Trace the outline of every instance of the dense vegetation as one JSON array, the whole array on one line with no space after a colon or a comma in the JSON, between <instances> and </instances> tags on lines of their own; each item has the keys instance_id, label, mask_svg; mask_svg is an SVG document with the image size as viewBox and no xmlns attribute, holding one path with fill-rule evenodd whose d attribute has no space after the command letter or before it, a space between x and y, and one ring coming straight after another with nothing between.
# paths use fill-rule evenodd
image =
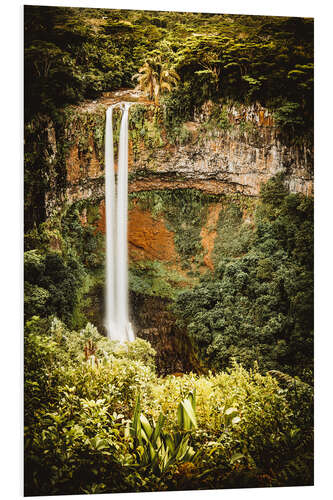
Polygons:
<instances>
[{"instance_id":1,"label":"dense vegetation","mask_svg":"<svg viewBox=\"0 0 333 500\"><path fill-rule=\"evenodd\" d=\"M96 222L99 218L99 213L93 202L83 200L64 208L61 213L55 215L42 224L25 234L24 273L25 294L24 299L24 313L26 321L37 315L45 318L54 314L72 328L82 328L91 318L89 311L103 307L104 277L104 238L102 234L96 231ZM86 214L87 222L83 225L80 216L83 209Z\"/></svg>"},{"instance_id":2,"label":"dense vegetation","mask_svg":"<svg viewBox=\"0 0 333 500\"><path fill-rule=\"evenodd\" d=\"M255 213L255 229L251 229L248 224L242 224L242 212L237 204L230 204L220 212L218 224L218 236L215 245L215 268L213 273L206 274L195 288L180 294L177 301L177 310L187 323L190 334L199 349L200 354L209 365L220 369L229 365L233 357L250 367L256 359L262 369L279 369L311 379L313 356L313 211L312 200L300 194L288 194L280 177L276 177L262 187L260 202Z\"/></svg>"},{"instance_id":3,"label":"dense vegetation","mask_svg":"<svg viewBox=\"0 0 333 500\"><path fill-rule=\"evenodd\" d=\"M230 370L214 375L200 376L189 374L179 378L172 376L161 378L156 376L154 368L154 351L147 342L140 339L126 346L118 346L100 335L90 323L79 332L70 330L55 317L45 321L34 317L26 325L25 360L25 495L36 495L168 490L274 486L312 484L312 388L279 372L261 376L256 367L249 371L234 363Z\"/></svg>"},{"instance_id":4,"label":"dense vegetation","mask_svg":"<svg viewBox=\"0 0 333 500\"><path fill-rule=\"evenodd\" d=\"M159 377L155 374L154 351L147 342L139 339L126 347L108 341L86 320L82 290L97 283L103 270L98 259L100 252L90 225L80 224L78 207L73 206L61 218L62 253L46 250L47 231L28 237L29 245L38 244L38 249L28 250L25 257L26 295L25 372L26 494L169 490L175 489L252 487L312 484L313 397L312 388L312 287L312 201L302 195L287 194L281 176L263 186L259 203L254 210L255 225L242 221L243 198L225 200L219 218L214 253L215 271L206 273L195 287L184 290L184 278L155 261L132 265L130 271L130 286L135 294L160 296L172 301L180 319L184 321L203 364L214 370L208 374ZM181 255L188 259L196 255L195 266L200 265L200 239L195 229L205 220L207 203L218 199L190 191L185 197L193 201L191 221L179 201L185 193L154 192L141 196L140 203L159 217L164 216L172 222ZM140 395L142 424L156 426L161 412L166 418L160 439L166 445L161 451L155 442L154 454L143 436L140 442L133 423L136 399ZM196 393L196 426L185 432L177 419L177 408L189 395ZM90 222L94 222L94 210L87 205ZM187 221L187 231L181 231L183 221Z\"/></svg>"},{"instance_id":5,"label":"dense vegetation","mask_svg":"<svg viewBox=\"0 0 333 500\"><path fill-rule=\"evenodd\" d=\"M241 196L213 196L193 190L155 191L131 195L141 207L149 210L154 216L163 217L168 228L174 232L174 242L180 257L181 267L187 271L187 276L199 282L193 287L173 271L167 277L158 261L131 267L132 285L135 291L144 290L146 294L152 293L175 300L173 308L181 323L185 325L202 361L212 369L220 370L230 366L231 360L236 359L249 369L256 360L262 370L279 369L298 376L311 383L313 374L313 200L301 194L290 194L285 186L283 175L278 175L263 185L258 203ZM204 253L200 231L207 222L208 205L215 203L223 204L217 222L213 253L214 271L202 272Z\"/></svg>"},{"instance_id":6,"label":"dense vegetation","mask_svg":"<svg viewBox=\"0 0 333 500\"><path fill-rule=\"evenodd\" d=\"M147 60L160 60L165 67L174 68L180 77L181 81L177 92L172 94L172 107L177 109L176 116L192 114L195 107L210 99L232 98L238 101L259 101L268 106L274 106L277 110L281 124L289 126L298 132L310 127L313 116L312 92L313 88L313 19L236 15L135 11L101 9L41 7L25 6L26 111L28 116L38 111L49 113L52 108L96 96L101 92L134 85L132 77Z\"/></svg>"},{"instance_id":7,"label":"dense vegetation","mask_svg":"<svg viewBox=\"0 0 333 500\"><path fill-rule=\"evenodd\" d=\"M190 145L193 138L184 123L194 118L209 100L211 112L200 124L198 137L232 131L255 139L256 129L251 122L230 123L227 108L259 102L274 112L280 142L311 150L313 118L313 19L25 6L25 312L25 494L30 495L305 485L313 484L313 199L304 195L288 193L284 176L279 174L262 186L259 200L241 195L210 195L194 189L154 190L131 194L129 201L162 221L173 235L178 269L158 260L130 261L129 283L132 300L139 305L153 296L174 316L189 346L184 352L196 352L201 373L172 374L161 376L153 347L143 339L122 346L103 337L104 259L104 237L96 228L99 221L101 195L66 204L66 155L78 138L78 157L90 159L93 149L99 163L103 165L105 108L97 105L93 113L78 113L70 105L99 97L102 92L139 85L154 103L133 107L128 125L133 157L139 158L141 145L153 151L168 145ZM207 270L201 230L217 231L212 252L212 269ZM59 203L52 216L46 217L45 198L50 189ZM147 169L129 174L141 178L154 174L154 159L147 157ZM210 207L220 207L216 227L206 227ZM115 152L121 114L114 113Z\"/></svg>"}]
</instances>

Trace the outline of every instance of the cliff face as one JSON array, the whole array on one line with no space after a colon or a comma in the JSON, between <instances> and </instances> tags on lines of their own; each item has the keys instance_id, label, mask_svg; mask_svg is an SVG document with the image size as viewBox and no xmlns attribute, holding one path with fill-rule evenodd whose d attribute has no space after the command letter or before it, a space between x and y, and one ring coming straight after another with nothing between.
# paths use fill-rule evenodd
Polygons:
<instances>
[{"instance_id":1,"label":"cliff face","mask_svg":"<svg viewBox=\"0 0 333 500\"><path fill-rule=\"evenodd\" d=\"M192 122L186 122L181 131L183 137L179 137L170 142L165 130L154 114L153 107L140 100L130 109L129 154L129 192L135 192L151 190L192 188L215 194L241 193L250 196L258 196L261 184L279 172L284 172L289 190L309 195L313 194L313 150L305 145L287 146L281 141L279 131L276 127L271 113L259 105L245 107L225 106L223 123L217 124L210 120L213 105L207 102ZM66 186L60 198L54 199L54 191L47 194L47 213L51 212L53 207L66 201L70 203L81 199L104 198L104 166L102 146L105 109L108 105L122 98L133 98L132 94L121 95L73 108L69 113L71 120L67 125L63 139L67 144L67 150L65 154ZM49 137L53 158L57 146L54 132L50 126ZM137 108L145 111L136 123ZM52 168L50 168L50 186L54 185Z\"/></svg>"},{"instance_id":2,"label":"cliff face","mask_svg":"<svg viewBox=\"0 0 333 500\"><path fill-rule=\"evenodd\" d=\"M258 196L261 184L280 171L286 173L287 183L291 192L301 192L310 196L313 188L312 173L312 151L304 145L301 147L284 145L281 141L272 116L266 109L256 106L238 108L230 107L226 110L227 123L220 127L213 128L209 126L210 106L208 102L194 122L186 122L184 126L189 135L189 141L184 145L170 145L152 152L143 148L138 159L132 162L131 169L136 175L130 186L131 191L154 189L192 187L215 194L237 192L251 196ZM147 169L151 175L146 180L141 172L148 174ZM208 122L208 126L203 125Z\"/></svg>"},{"instance_id":3,"label":"cliff face","mask_svg":"<svg viewBox=\"0 0 333 500\"><path fill-rule=\"evenodd\" d=\"M141 96L132 92L109 93L101 100L87 103L79 107L68 108L62 137L58 141L51 123L48 132L49 145L47 161L50 165L48 181L51 189L46 195L46 212L48 216L65 204L71 204L81 200L89 200L99 204L101 219L98 224L99 230L104 231L104 161L103 142L106 106L123 99L136 100L136 104L130 110L129 139L129 193L164 190L194 189L214 195L228 195L237 193L252 197L258 196L261 184L279 172L285 173L286 184L291 192L300 192L310 196L313 192L313 151L304 144L300 146L287 146L280 139L279 131L275 125L272 113L256 104L248 107L231 105L223 107L223 123L211 120L213 111L211 102L205 104L192 122L185 122L179 136L170 140L160 117L155 114L154 107ZM132 259L153 258L167 261L176 259L172 233L166 229L162 219L153 221L150 213L133 205L129 213L129 240ZM63 152L64 171L61 188L57 189L59 178L55 165L60 148ZM207 248L212 246L213 236L202 228L202 238ZM211 262L208 256L204 261L211 267ZM216 220L217 209L212 207Z\"/></svg>"},{"instance_id":4,"label":"cliff face","mask_svg":"<svg viewBox=\"0 0 333 500\"><path fill-rule=\"evenodd\" d=\"M65 203L71 204L80 200L89 200L100 204L101 219L98 224L99 230L104 231L104 172L103 141L105 113L107 106L122 99L138 99L130 111L129 139L129 193L164 190L194 189L214 195L228 195L237 193L252 197L258 196L261 184L279 172L284 172L289 191L311 195L313 191L313 152L306 145L289 147L282 143L271 112L258 105L247 107L225 106L223 110L223 124L210 120L213 112L211 103L207 103L195 117L195 121L185 123L181 132L182 136L170 141L161 121L154 113L154 107L137 94L117 92L97 102L92 102L73 108L69 113L62 140L66 142L66 150L64 155L65 171L65 187L56 194L57 180L53 166L58 146L53 128L49 128L49 141L50 185L52 189L46 196L46 210L48 214ZM177 261L172 232L166 228L162 217L155 221L149 212L141 209L134 204L129 213L129 240L131 257L135 260L148 258L169 261ZM213 229L208 233L203 226L202 231L203 246L210 250L213 244ZM218 208L212 206L210 220L217 221ZM211 267L212 263L210 257L206 255L205 264Z\"/></svg>"},{"instance_id":5,"label":"cliff face","mask_svg":"<svg viewBox=\"0 0 333 500\"><path fill-rule=\"evenodd\" d=\"M279 172L285 173L285 182L291 192L299 192L311 196L313 192L313 150L307 146L287 146L281 139L280 133L275 125L272 113L258 105L249 107L225 105L217 117L211 103L206 103L191 122L186 122L173 133L165 125L161 112L139 95L119 92L81 106L68 108L60 132L50 122L48 129L49 146L46 153L49 168L48 183L50 189L45 198L46 212L48 217L66 207L78 203L82 225L87 222L84 203L94 206L99 213L95 223L95 231L105 233L104 182L104 137L105 113L107 106L120 100L132 100L137 102L129 110L129 213L128 230L132 319L138 334L147 339L157 348L161 373L167 358L174 359L168 369L172 371L195 369L194 356L184 354L186 334L177 327L168 306L172 296L172 290L194 285L199 275L214 268L214 255L218 239L228 242L229 233L223 232L223 218L231 205L237 208L239 216L238 226L247 238L251 238L253 212L261 184ZM102 325L102 308L97 306L90 316L95 324ZM119 132L120 114L114 113L115 149L117 154L117 136ZM145 282L150 278L149 285L144 293ZM98 301L102 300L100 289Z\"/></svg>"}]
</instances>

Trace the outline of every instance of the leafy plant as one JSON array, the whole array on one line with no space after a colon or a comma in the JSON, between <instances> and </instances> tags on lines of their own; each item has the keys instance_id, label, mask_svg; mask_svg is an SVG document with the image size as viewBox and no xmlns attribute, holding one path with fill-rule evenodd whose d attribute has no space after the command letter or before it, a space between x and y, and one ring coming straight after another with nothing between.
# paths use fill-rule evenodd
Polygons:
<instances>
[{"instance_id":1,"label":"leafy plant","mask_svg":"<svg viewBox=\"0 0 333 500\"><path fill-rule=\"evenodd\" d=\"M179 404L177 412L178 425L180 432L168 433L163 432L165 418L161 412L156 423L153 421L151 425L147 418L140 411L140 395L137 396L133 419L129 431L134 440L137 444L136 449L140 466L146 467L149 466L154 472L164 474L173 464L192 461L195 454L192 448L189 444L189 431L193 428L197 427L195 412L195 392Z\"/></svg>"},{"instance_id":2,"label":"leafy plant","mask_svg":"<svg viewBox=\"0 0 333 500\"><path fill-rule=\"evenodd\" d=\"M139 68L139 72L133 75L132 79L136 79L138 82L137 89L140 89L148 95L150 99L154 98L155 105L159 105L159 95L164 92L169 92L176 86L179 79L179 76L174 69L166 67L163 63L159 54L154 58L152 57L145 62L143 66Z\"/></svg>"},{"instance_id":3,"label":"leafy plant","mask_svg":"<svg viewBox=\"0 0 333 500\"><path fill-rule=\"evenodd\" d=\"M155 491L186 488L226 488L235 485L265 486L295 484L311 484L313 473L313 394L309 385L300 383L295 386L286 387L271 376L261 374L256 366L249 371L236 363L227 371L205 375L185 374L181 377L170 376L159 379L145 363L133 358L137 352L151 364L149 344L142 340L133 342L133 351L102 337L92 325L88 325L79 332L71 331L56 318L44 319L35 317L26 323L25 344L25 494L54 494L92 492ZM84 347L89 339L95 347L95 358L98 362L91 363L84 355Z\"/></svg>"}]
</instances>

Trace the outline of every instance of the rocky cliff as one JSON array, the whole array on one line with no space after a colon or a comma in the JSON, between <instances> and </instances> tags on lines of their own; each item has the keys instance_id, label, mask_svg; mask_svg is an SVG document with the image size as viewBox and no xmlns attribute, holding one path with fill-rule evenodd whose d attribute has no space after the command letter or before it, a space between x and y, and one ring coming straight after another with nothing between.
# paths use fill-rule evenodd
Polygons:
<instances>
[{"instance_id":1,"label":"rocky cliff","mask_svg":"<svg viewBox=\"0 0 333 500\"><path fill-rule=\"evenodd\" d=\"M45 198L45 209L48 217L72 205L79 204L82 225L87 223L87 214L84 202L97 208L99 215L94 223L97 232L105 231L104 186L104 136L105 114L107 106L121 100L133 100L129 116L129 223L128 230L131 276L132 319L139 334L159 347L161 360L167 351L175 352L172 370L190 369L180 361L179 338L187 334L175 330L174 320L168 309L168 301L172 300L172 289L193 286L200 274L214 267L214 254L219 236L227 240L231 233L223 233L223 216L232 203L240 213L237 229L251 239L252 215L261 185L271 177L281 172L290 191L313 195L313 149L307 144L287 144L276 125L273 114L259 105L244 106L227 103L217 109L208 101L195 115L193 121L183 123L173 130L168 125L162 109L156 108L140 95L125 91L107 95L102 99L67 108L60 126L47 122L48 149L46 155L49 166L48 183L50 187ZM115 151L117 155L117 136L119 132L120 114L114 111ZM147 276L152 278L142 294Z\"/></svg>"},{"instance_id":2,"label":"rocky cliff","mask_svg":"<svg viewBox=\"0 0 333 500\"><path fill-rule=\"evenodd\" d=\"M310 196L313 191L313 149L304 143L300 145L287 145L281 140L281 136L274 122L273 114L259 105L243 106L225 105L223 109L223 122L217 123L211 120L212 104L208 102L200 111L192 122L185 122L180 132L180 136L169 140L161 119L157 115L153 106L139 97L130 111L130 123L129 168L130 174L129 191L134 192L160 189L175 189L194 188L213 194L241 193L250 196L258 196L261 184L280 171L286 173L286 182L291 192L301 192ZM54 198L54 190L47 195L47 212L50 213L55 204L94 197L103 197L104 193L103 135L104 117L107 106L121 99L133 99L133 94L117 92L110 97L68 109L62 141L66 142L65 166L66 170L66 187L60 200ZM57 146L54 130L49 126L49 139L51 147L50 164L55 156ZM50 186L54 186L50 168Z\"/></svg>"},{"instance_id":3,"label":"rocky cliff","mask_svg":"<svg viewBox=\"0 0 333 500\"><path fill-rule=\"evenodd\" d=\"M71 204L79 200L90 200L100 204L101 219L97 227L104 232L104 170L103 143L105 112L107 106L120 100L133 100L134 104L130 110L129 151L129 193L135 193L148 191L194 189L214 195L240 194L252 197L258 196L261 184L279 172L285 173L285 181L291 192L300 192L311 196L313 192L313 149L305 144L289 146L282 142L279 131L275 125L272 113L258 105L246 106L225 105L223 109L223 124L212 121L212 104L208 102L197 114L194 121L184 123L179 136L170 141L163 123L152 105L142 97L132 92L117 92L106 96L102 99L67 109L62 136L58 140L52 124L48 122L48 154L50 191L46 193L46 212L48 216L65 204ZM163 260L174 259L174 248L172 235L161 221L152 220L149 213L132 206L129 216L129 242L138 251L135 255ZM59 173L59 153L61 149L63 160L63 171ZM115 125L119 132L119 115Z\"/></svg>"}]
</instances>

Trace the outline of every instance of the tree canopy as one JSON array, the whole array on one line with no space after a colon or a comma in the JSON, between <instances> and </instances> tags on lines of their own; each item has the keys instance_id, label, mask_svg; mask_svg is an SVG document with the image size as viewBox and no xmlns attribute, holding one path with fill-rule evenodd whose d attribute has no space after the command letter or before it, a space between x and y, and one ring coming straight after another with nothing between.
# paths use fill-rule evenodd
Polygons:
<instances>
[{"instance_id":1,"label":"tree canopy","mask_svg":"<svg viewBox=\"0 0 333 500\"><path fill-rule=\"evenodd\" d=\"M183 93L191 93L191 111L207 99L231 98L240 101L257 101L276 109L281 126L291 127L296 125L299 132L311 130L313 109L313 19L238 15L136 11L100 9L25 6L25 72L26 112L28 116L42 110L50 112L51 108L98 96L101 92L134 85L133 77L144 65L148 68L152 53L161 54L166 69L173 68L180 77Z\"/></svg>"}]
</instances>

